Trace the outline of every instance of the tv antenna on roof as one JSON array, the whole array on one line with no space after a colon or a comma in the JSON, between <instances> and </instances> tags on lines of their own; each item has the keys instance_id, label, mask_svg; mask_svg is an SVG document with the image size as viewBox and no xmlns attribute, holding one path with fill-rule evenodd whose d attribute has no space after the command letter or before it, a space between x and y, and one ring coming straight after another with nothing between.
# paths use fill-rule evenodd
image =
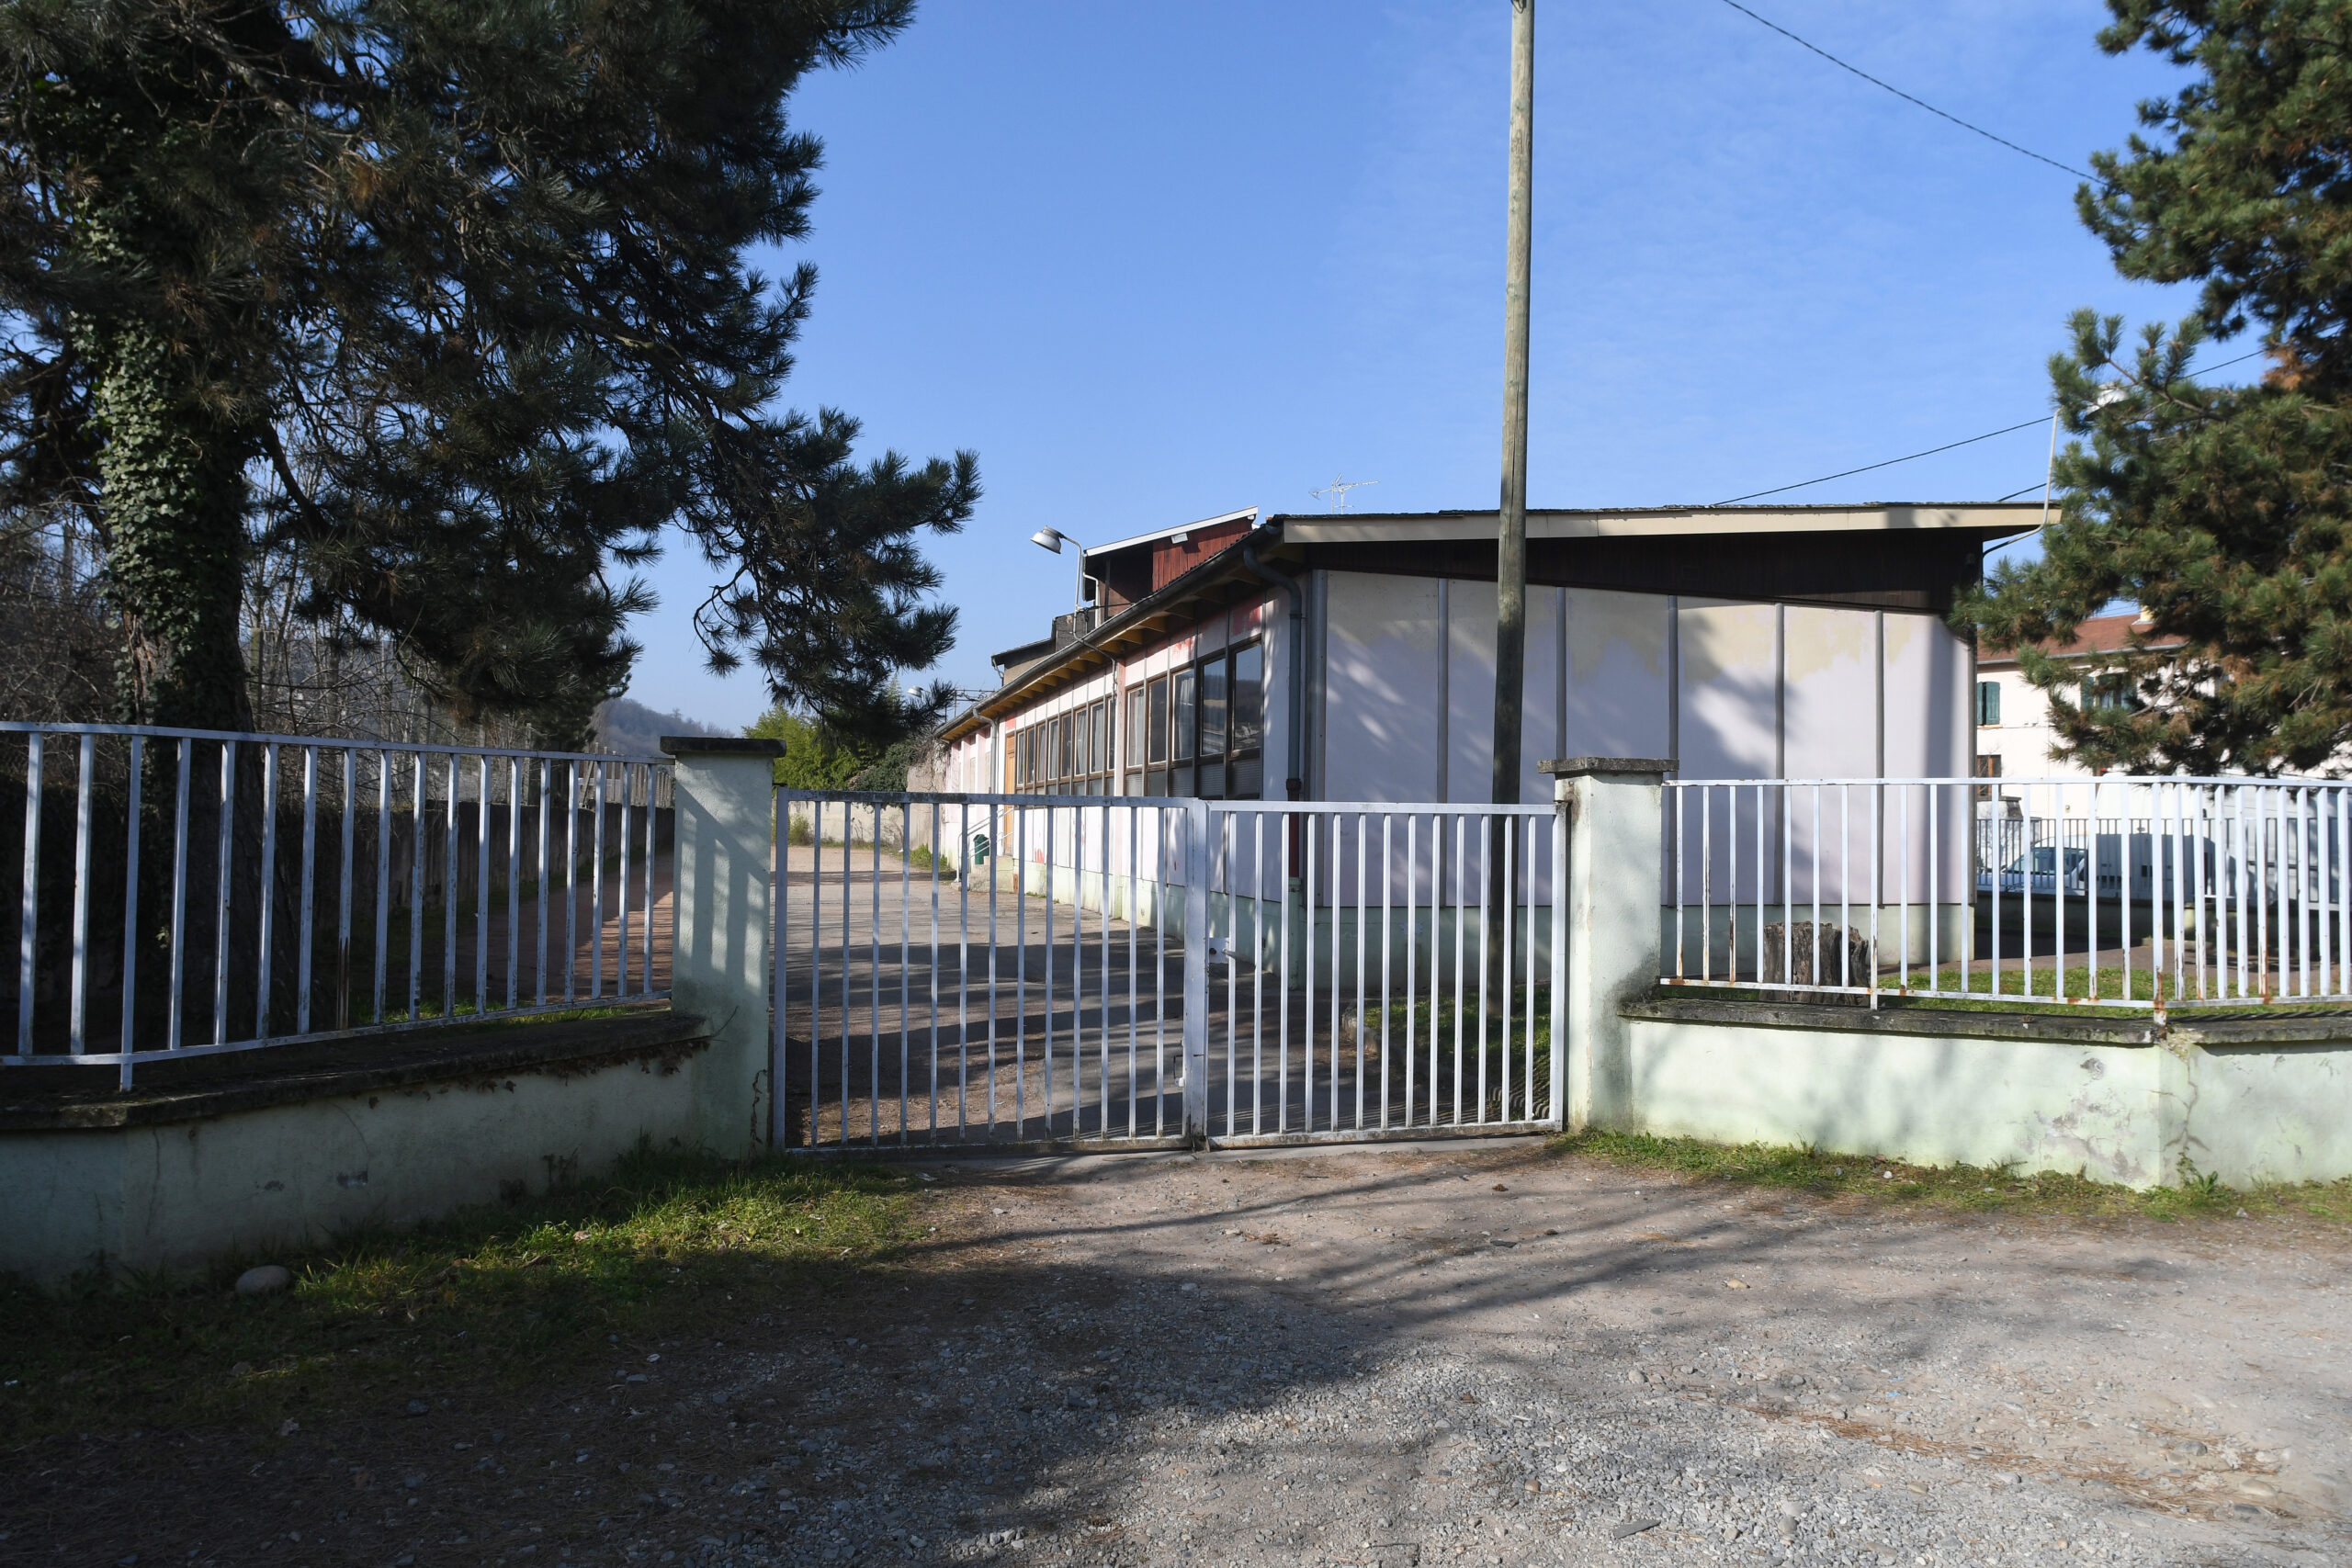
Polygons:
<instances>
[{"instance_id":1,"label":"tv antenna on roof","mask_svg":"<svg viewBox=\"0 0 2352 1568\"><path fill-rule=\"evenodd\" d=\"M1310 491L1310 496L1317 499L1329 498L1329 510L1333 513L1345 513L1348 509L1348 493L1355 489L1376 484L1381 481L1347 481L1340 475L1328 487Z\"/></svg>"}]
</instances>

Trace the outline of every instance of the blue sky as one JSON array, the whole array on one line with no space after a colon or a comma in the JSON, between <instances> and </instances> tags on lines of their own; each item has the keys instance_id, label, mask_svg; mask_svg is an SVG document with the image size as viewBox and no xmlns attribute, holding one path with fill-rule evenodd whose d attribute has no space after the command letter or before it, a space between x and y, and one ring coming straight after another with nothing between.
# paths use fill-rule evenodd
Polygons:
<instances>
[{"instance_id":1,"label":"blue sky","mask_svg":"<svg viewBox=\"0 0 2352 1568\"><path fill-rule=\"evenodd\" d=\"M1314 512L1310 491L1339 475L1380 481L1354 497L1360 511L1494 505L1498 478L1509 0L1080 2L1077 0L926 0L910 33L859 70L818 76L795 98L794 118L828 144L813 237L770 267L807 257L822 277L789 399L861 417L870 451L978 451L987 498L964 534L929 543L963 623L941 673L962 686L993 684L988 653L1033 638L1070 599L1070 564L1026 543L1043 524L1093 543L1246 506ZM2121 281L2074 215L2072 178L1977 138L1839 71L1717 0L1539 0L1531 495L1536 507L1705 502L1905 454L2047 413L2046 362L2073 308L2175 318L2188 295ZM2147 55L2108 58L2092 42L2105 7L2089 0L1761 0L1754 9L1924 100L2070 164L2125 140L2138 99L2168 90L2175 73ZM691 549L675 547L649 575L663 604L635 628L646 646L630 694L720 725L746 724L767 705L756 675L708 676L687 621L711 574ZM1803 491L1790 501L1989 500L2040 481L2046 427Z\"/></svg>"}]
</instances>

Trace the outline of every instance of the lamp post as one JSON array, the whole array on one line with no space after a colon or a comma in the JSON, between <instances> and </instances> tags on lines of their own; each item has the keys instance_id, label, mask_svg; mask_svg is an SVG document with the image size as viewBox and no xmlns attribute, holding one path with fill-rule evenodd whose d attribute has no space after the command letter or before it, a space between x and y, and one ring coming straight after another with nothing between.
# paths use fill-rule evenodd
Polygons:
<instances>
[{"instance_id":1,"label":"lamp post","mask_svg":"<svg viewBox=\"0 0 2352 1568\"><path fill-rule=\"evenodd\" d=\"M1067 543L1077 548L1076 577L1074 587L1073 613L1085 603L1084 594L1086 547L1051 526L1042 527L1031 536L1031 542L1050 552L1059 554Z\"/></svg>"}]
</instances>

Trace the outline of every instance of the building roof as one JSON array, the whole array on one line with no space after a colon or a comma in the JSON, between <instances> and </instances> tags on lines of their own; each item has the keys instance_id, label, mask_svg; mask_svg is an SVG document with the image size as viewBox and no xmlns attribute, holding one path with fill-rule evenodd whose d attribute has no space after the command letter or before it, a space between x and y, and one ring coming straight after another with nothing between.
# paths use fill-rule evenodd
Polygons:
<instances>
[{"instance_id":1,"label":"building roof","mask_svg":"<svg viewBox=\"0 0 2352 1568\"><path fill-rule=\"evenodd\" d=\"M1082 548L1081 555L1095 556L1182 536L1193 531L1240 521L1255 522L1260 509L1250 507Z\"/></svg>"},{"instance_id":2,"label":"building roof","mask_svg":"<svg viewBox=\"0 0 2352 1568\"><path fill-rule=\"evenodd\" d=\"M2145 625L2135 613L2092 617L2081 623L2072 639L2045 641L2040 645L2041 652L2055 658L2087 658L2121 651L2135 646L2157 649L2184 647L2187 639L2179 637L2152 637L2135 643L2133 626ZM1979 656L1979 668L2011 666L2018 662L2015 651L2004 650Z\"/></svg>"},{"instance_id":3,"label":"building roof","mask_svg":"<svg viewBox=\"0 0 2352 1568\"><path fill-rule=\"evenodd\" d=\"M1609 509L1530 510L1526 525L1530 540L1736 534L1973 530L1997 537L2027 532L2039 522L2041 503L1935 503L1893 502L1860 504L1754 506L1687 506ZM1285 539L1306 544L1425 541L1492 540L1499 523L1499 513L1490 510L1403 513L1281 514L1268 520L1283 526Z\"/></svg>"}]
</instances>

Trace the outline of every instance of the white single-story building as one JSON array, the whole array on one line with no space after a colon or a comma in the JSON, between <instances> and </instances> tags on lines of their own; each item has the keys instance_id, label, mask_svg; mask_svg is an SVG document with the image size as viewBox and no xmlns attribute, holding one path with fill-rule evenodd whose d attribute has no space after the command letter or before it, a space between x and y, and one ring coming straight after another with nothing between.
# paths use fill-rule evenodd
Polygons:
<instances>
[{"instance_id":1,"label":"white single-story building","mask_svg":"<svg viewBox=\"0 0 2352 1568\"><path fill-rule=\"evenodd\" d=\"M1204 795L1212 798L1478 802L1490 795L1496 513L1260 515L1251 510L1088 548L1080 568L1092 597L1040 640L997 656L1003 682L944 727L942 786L956 792ZM1955 591L1977 581L1985 547L2031 527L2037 504L1878 504L1531 512L1522 800L1546 798L1541 758L1580 755L1674 758L1686 778L1965 776L1976 754L1973 648L1944 621Z\"/></svg>"}]
</instances>

